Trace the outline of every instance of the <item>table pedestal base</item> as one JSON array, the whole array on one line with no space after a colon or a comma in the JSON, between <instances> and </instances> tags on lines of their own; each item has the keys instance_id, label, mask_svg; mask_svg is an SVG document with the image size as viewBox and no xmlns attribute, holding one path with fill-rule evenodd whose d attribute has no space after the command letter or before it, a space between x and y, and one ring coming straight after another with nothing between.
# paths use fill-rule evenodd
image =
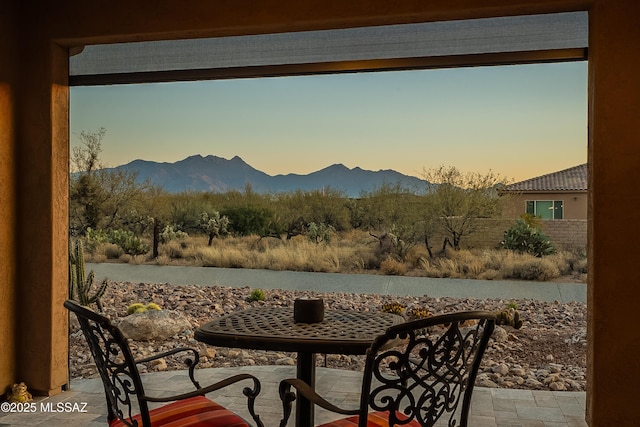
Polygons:
<instances>
[{"instance_id":1,"label":"table pedestal base","mask_svg":"<svg viewBox=\"0 0 640 427\"><path fill-rule=\"evenodd\" d=\"M297 360L297 377L307 383L310 387L315 389L315 382L316 364L315 362L316 354L307 352L299 352ZM314 425L315 415L314 404L298 394L296 401L295 426L298 427L313 427Z\"/></svg>"}]
</instances>

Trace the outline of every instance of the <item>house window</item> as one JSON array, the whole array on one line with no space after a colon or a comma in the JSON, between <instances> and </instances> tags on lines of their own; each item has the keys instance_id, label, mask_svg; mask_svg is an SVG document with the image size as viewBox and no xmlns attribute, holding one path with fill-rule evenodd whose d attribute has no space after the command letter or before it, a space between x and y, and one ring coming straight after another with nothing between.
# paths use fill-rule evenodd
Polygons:
<instances>
[{"instance_id":1,"label":"house window","mask_svg":"<svg viewBox=\"0 0 640 427\"><path fill-rule=\"evenodd\" d=\"M526 201L526 213L538 216L542 219L553 220L563 219L563 201L539 200L533 201Z\"/></svg>"}]
</instances>

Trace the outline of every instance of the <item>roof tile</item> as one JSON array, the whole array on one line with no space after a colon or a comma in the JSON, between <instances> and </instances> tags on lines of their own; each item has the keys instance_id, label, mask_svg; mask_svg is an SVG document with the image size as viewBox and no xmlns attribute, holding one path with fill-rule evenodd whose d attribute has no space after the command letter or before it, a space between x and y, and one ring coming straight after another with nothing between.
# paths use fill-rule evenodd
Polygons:
<instances>
[{"instance_id":1,"label":"roof tile","mask_svg":"<svg viewBox=\"0 0 640 427\"><path fill-rule=\"evenodd\" d=\"M538 191L586 191L588 183L587 176L587 163L581 165L518 182L506 186L502 191L507 192L520 192L525 191L529 192Z\"/></svg>"}]
</instances>

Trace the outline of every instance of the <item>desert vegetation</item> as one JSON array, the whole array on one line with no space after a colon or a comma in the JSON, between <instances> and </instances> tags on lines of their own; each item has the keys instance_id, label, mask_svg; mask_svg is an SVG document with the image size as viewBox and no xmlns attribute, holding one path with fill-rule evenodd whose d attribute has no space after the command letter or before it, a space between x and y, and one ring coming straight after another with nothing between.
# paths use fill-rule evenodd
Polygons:
<instances>
[{"instance_id":1,"label":"desert vegetation","mask_svg":"<svg viewBox=\"0 0 640 427\"><path fill-rule=\"evenodd\" d=\"M463 173L451 165L424 172L425 185L423 189L408 189L396 184L386 184L356 198L350 198L332 188L272 194L256 193L249 184L241 191L168 193L147 183L137 183L135 173L106 171L99 160L104 129L95 132L83 132L78 136L84 144L73 151L70 184L70 231L72 238L83 240L87 261L99 262L110 261L284 270L492 279L552 280L562 277L577 281L583 280L586 273L586 255L578 251L560 251L539 229L536 219L527 217L514 221L512 227L504 232L504 239L487 248L464 248L465 239L478 231L478 220L499 217L505 198L498 195L498 189L505 179L493 173Z\"/></svg>"},{"instance_id":2,"label":"desert vegetation","mask_svg":"<svg viewBox=\"0 0 640 427\"><path fill-rule=\"evenodd\" d=\"M207 236L187 237L160 245L159 256L153 259L148 253L135 256L127 254L110 244L93 245L86 258L90 262L124 262L137 264L148 263L163 265L182 265L320 272L359 273L447 278L461 278L495 280L513 279L519 280L551 281L556 280L586 282L587 263L585 254L575 251L560 251L554 254L542 257L505 249L447 249L445 253L431 257L424 247L416 246L409 251L403 259L382 255L378 240L361 231L352 231L340 236L335 236L331 244L315 244L303 235L287 240L261 238L257 235L216 239L210 247L207 243Z\"/></svg>"}]
</instances>

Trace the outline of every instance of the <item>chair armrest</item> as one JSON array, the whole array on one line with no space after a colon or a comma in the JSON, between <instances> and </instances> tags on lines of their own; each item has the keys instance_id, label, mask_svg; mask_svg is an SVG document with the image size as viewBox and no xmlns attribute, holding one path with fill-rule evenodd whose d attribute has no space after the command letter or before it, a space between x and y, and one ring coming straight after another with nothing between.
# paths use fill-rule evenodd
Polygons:
<instances>
[{"instance_id":1,"label":"chair armrest","mask_svg":"<svg viewBox=\"0 0 640 427\"><path fill-rule=\"evenodd\" d=\"M203 387L193 391L170 396L164 397L143 396L142 399L151 402L167 402L185 399L206 394L223 388L240 381L247 379L253 380L254 384L254 389L247 387L243 390L243 394L247 395L247 393L258 395L261 387L259 380L251 374L238 374L220 381L205 387Z\"/></svg>"},{"instance_id":2,"label":"chair armrest","mask_svg":"<svg viewBox=\"0 0 640 427\"><path fill-rule=\"evenodd\" d=\"M195 380L194 371L196 366L199 362L200 357L198 351L192 348L186 347L180 347L164 352L160 353L144 358L135 360L135 364L145 363L182 352L191 352L193 355L193 360L190 358L185 359L184 362L188 368L188 372L190 380L194 385L196 389L200 389L201 387L198 381Z\"/></svg>"},{"instance_id":3,"label":"chair armrest","mask_svg":"<svg viewBox=\"0 0 640 427\"><path fill-rule=\"evenodd\" d=\"M292 403L296 398L296 393L291 391L291 387L294 387L299 394L314 404L319 406L324 409L333 412L346 415L358 415L361 409L343 409L331 403L321 396L305 382L299 379L285 379L280 382L279 388L279 392L283 407L284 415L279 426L283 427L286 426L292 410Z\"/></svg>"},{"instance_id":4,"label":"chair armrest","mask_svg":"<svg viewBox=\"0 0 640 427\"><path fill-rule=\"evenodd\" d=\"M135 360L136 364L142 363L146 363L157 359L175 354L181 352L192 352L194 356L194 361L187 359L190 362L184 362L188 364L192 363L197 364L199 360L199 353L195 349L187 347L180 347L164 352L155 354L151 356L144 358Z\"/></svg>"},{"instance_id":5,"label":"chair armrest","mask_svg":"<svg viewBox=\"0 0 640 427\"><path fill-rule=\"evenodd\" d=\"M149 402L168 402L186 399L206 394L223 388L235 383L248 379L253 381L253 388L247 387L243 388L243 393L248 399L248 410L258 427L265 427L255 411L255 400L261 390L261 383L257 378L249 374L238 374L205 387L201 387L194 391L165 397L157 397L144 395L139 398Z\"/></svg>"}]
</instances>

